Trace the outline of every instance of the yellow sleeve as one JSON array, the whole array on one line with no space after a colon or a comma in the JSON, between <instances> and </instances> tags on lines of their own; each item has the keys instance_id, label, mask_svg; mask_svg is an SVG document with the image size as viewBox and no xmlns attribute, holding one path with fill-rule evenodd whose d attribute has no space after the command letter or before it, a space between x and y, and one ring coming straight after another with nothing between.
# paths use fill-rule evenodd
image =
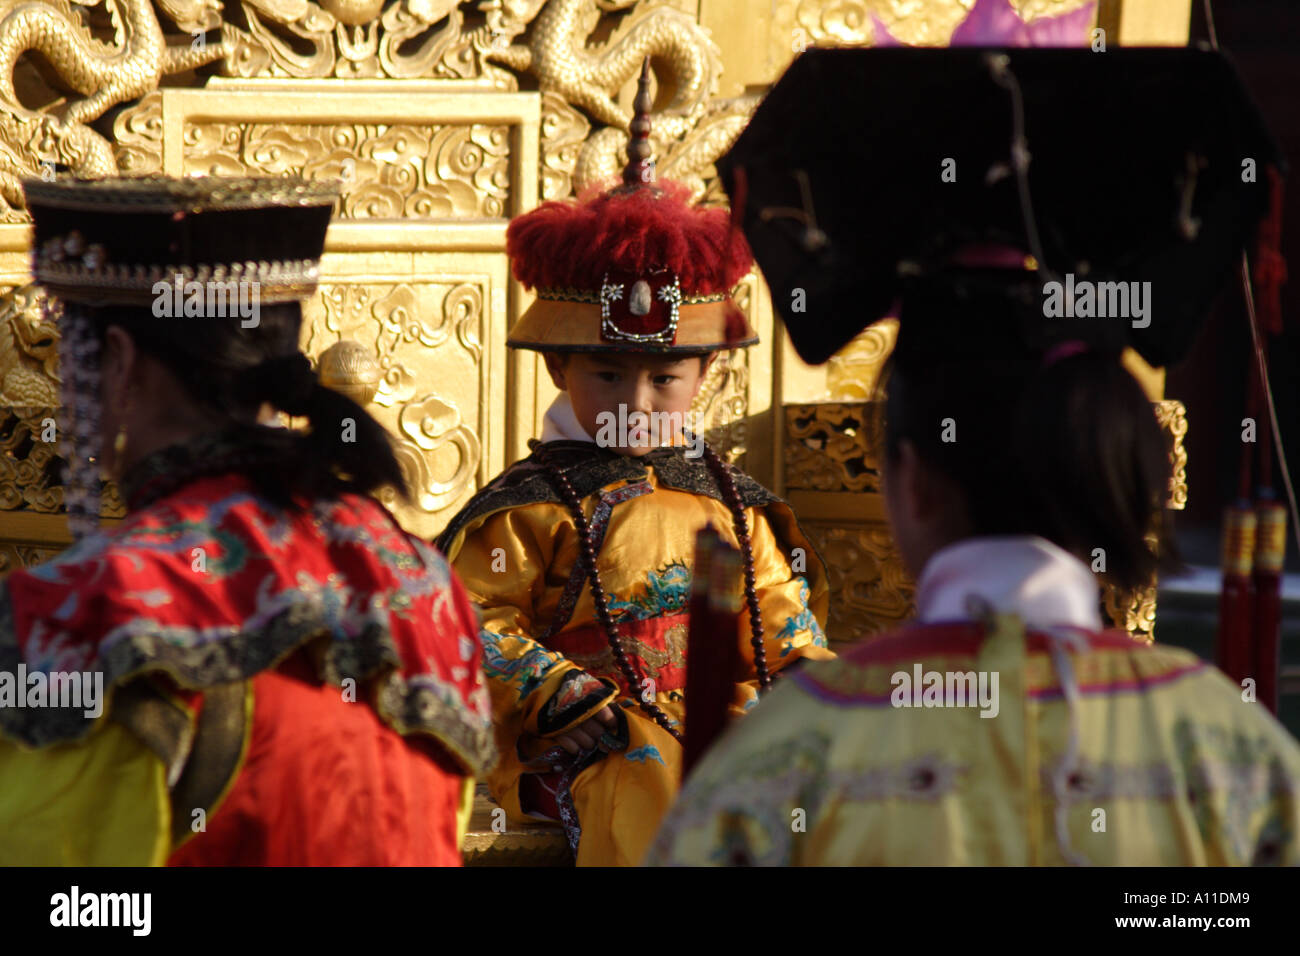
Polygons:
<instances>
[{"instance_id":1,"label":"yellow sleeve","mask_svg":"<svg viewBox=\"0 0 1300 956\"><path fill-rule=\"evenodd\" d=\"M805 541L797 551L780 544L762 508L750 508L747 513L755 571L755 580L764 631L766 659L771 674L801 659L824 660L836 656L828 649L823 620L819 620L810 600L810 580L821 581L825 575L820 559ZM755 670L750 617L746 602L737 618L741 658L752 677L738 688L737 708L745 709L757 698L758 681Z\"/></svg>"},{"instance_id":2,"label":"yellow sleeve","mask_svg":"<svg viewBox=\"0 0 1300 956\"><path fill-rule=\"evenodd\" d=\"M88 740L29 751L6 739L0 741L0 866L163 866L170 852L171 812L163 762L125 727L105 720Z\"/></svg>"},{"instance_id":3,"label":"yellow sleeve","mask_svg":"<svg viewBox=\"0 0 1300 956\"><path fill-rule=\"evenodd\" d=\"M480 611L484 669L491 695L494 717L500 733L514 740L522 733L539 734L538 720L544 706L554 696L569 673L581 670L576 664L535 640L535 609L545 593L547 569L552 565L557 545L557 530L568 518L560 505L535 504L500 511L471 527L448 552L451 564ZM613 692L581 713L566 714L566 725L547 729L552 735L588 718L617 696Z\"/></svg>"},{"instance_id":4,"label":"yellow sleeve","mask_svg":"<svg viewBox=\"0 0 1300 956\"><path fill-rule=\"evenodd\" d=\"M473 809L476 789L476 780L472 777L465 777L462 782L462 789L459 808L457 812L456 831L456 844L458 848L463 849L465 840Z\"/></svg>"}]
</instances>

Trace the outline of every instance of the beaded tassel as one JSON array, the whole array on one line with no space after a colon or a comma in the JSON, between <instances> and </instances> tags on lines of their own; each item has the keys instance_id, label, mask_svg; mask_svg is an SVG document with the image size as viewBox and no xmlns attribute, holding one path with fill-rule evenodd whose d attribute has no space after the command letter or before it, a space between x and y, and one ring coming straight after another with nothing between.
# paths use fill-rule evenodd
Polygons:
<instances>
[{"instance_id":1,"label":"beaded tassel","mask_svg":"<svg viewBox=\"0 0 1300 956\"><path fill-rule=\"evenodd\" d=\"M63 306L63 316L58 321L60 336L61 401L66 414L72 420L67 429L70 439L65 447L69 468L65 489L65 504L70 532L75 542L98 531L100 510L98 451L100 423L100 387L99 344L87 316L74 306ZM46 310L51 319L56 308L47 298Z\"/></svg>"}]
</instances>

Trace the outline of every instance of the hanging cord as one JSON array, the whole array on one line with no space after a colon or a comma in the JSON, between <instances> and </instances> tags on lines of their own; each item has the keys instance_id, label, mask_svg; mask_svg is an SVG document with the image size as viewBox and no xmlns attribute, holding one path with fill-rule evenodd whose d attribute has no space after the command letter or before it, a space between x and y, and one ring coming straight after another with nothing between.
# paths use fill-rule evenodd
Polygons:
<instances>
[{"instance_id":1,"label":"hanging cord","mask_svg":"<svg viewBox=\"0 0 1300 956\"><path fill-rule=\"evenodd\" d=\"M1044 631L1053 663L1061 684L1067 707L1069 730L1065 755L1052 776L1052 787L1055 800L1054 813L1055 832L1058 848L1067 862L1076 866L1088 866L1091 862L1071 847L1067 820L1069 808L1067 800L1070 779L1078 764L1080 743L1079 728L1079 693L1070 659L1064 647L1068 644L1078 653L1087 652L1089 645L1082 635L1067 631Z\"/></svg>"},{"instance_id":2,"label":"hanging cord","mask_svg":"<svg viewBox=\"0 0 1300 956\"><path fill-rule=\"evenodd\" d=\"M1211 48L1217 51L1219 47L1215 25L1211 5L1211 0L1203 0L1204 7Z\"/></svg>"},{"instance_id":3,"label":"hanging cord","mask_svg":"<svg viewBox=\"0 0 1300 956\"><path fill-rule=\"evenodd\" d=\"M1027 243L1040 271L1048 280L1060 281L1059 276L1048 266L1042 247L1033 208L1028 177L1031 156L1027 145L1023 96L1019 82L1009 67L1010 59L1005 53L990 53L984 58L995 83L1009 92L1012 103L1012 126L1013 132L1010 150L1010 156L1016 179L1020 205Z\"/></svg>"},{"instance_id":4,"label":"hanging cord","mask_svg":"<svg viewBox=\"0 0 1300 956\"><path fill-rule=\"evenodd\" d=\"M1281 439L1273 393L1269 379L1266 359L1256 319L1253 295L1250 280L1249 259L1243 250L1241 263L1243 286L1256 363L1271 427L1272 437L1277 453L1277 462L1289 503L1292 529L1295 535L1298 549L1300 547L1300 511L1297 507L1297 499ZM1261 483L1268 481L1267 474L1260 477Z\"/></svg>"}]
</instances>

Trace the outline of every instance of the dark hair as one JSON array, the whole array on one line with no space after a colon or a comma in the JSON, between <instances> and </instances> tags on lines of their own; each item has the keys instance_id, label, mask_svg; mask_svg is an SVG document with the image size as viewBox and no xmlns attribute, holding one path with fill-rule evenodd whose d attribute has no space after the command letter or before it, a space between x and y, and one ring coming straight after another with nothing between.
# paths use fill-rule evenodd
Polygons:
<instances>
[{"instance_id":1,"label":"dark hair","mask_svg":"<svg viewBox=\"0 0 1300 956\"><path fill-rule=\"evenodd\" d=\"M884 449L896 461L902 439L910 440L923 460L955 481L963 489L967 515L974 535L1038 535L1090 562L1095 548L1105 549L1105 578L1127 590L1149 585L1158 567L1180 567L1165 506L1171 472L1170 447L1144 392L1113 351L1084 351L1043 366L1042 357L891 362L884 376ZM956 441L943 441L945 419L953 419ZM1145 538L1154 536L1155 549Z\"/></svg>"},{"instance_id":2,"label":"dark hair","mask_svg":"<svg viewBox=\"0 0 1300 956\"><path fill-rule=\"evenodd\" d=\"M247 460L258 463L246 472L260 493L284 507L296 505L295 499L329 498L347 492L368 493L387 485L406 498L406 484L389 435L382 425L352 399L320 384L298 347L302 316L299 303L261 305L256 326L244 328L238 318L156 317L143 307L116 307L85 310L101 340L108 326L119 325L142 351L160 361L173 373L194 402L248 453ZM259 425L256 418L264 401L289 415L305 417L311 428L305 432ZM354 424L353 441L343 441L343 422L349 418Z\"/></svg>"}]
</instances>

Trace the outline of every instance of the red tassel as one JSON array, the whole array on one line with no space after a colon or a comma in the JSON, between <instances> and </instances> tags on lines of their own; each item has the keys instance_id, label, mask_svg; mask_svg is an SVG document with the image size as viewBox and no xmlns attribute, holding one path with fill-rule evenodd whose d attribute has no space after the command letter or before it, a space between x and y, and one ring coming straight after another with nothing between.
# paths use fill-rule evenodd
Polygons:
<instances>
[{"instance_id":1,"label":"red tassel","mask_svg":"<svg viewBox=\"0 0 1300 956\"><path fill-rule=\"evenodd\" d=\"M1280 642L1280 585L1286 545L1286 510L1281 503L1261 499L1256 506L1257 523L1253 582L1255 591L1253 621L1254 650L1253 673L1257 681L1257 699L1276 715L1279 702Z\"/></svg>"},{"instance_id":2,"label":"red tassel","mask_svg":"<svg viewBox=\"0 0 1300 956\"><path fill-rule=\"evenodd\" d=\"M1287 278L1286 264L1281 252L1284 180L1276 166L1269 165L1266 169L1270 191L1270 210L1259 229L1253 276L1256 292L1256 309L1262 331L1276 335L1282 332L1281 289Z\"/></svg>"},{"instance_id":3,"label":"red tassel","mask_svg":"<svg viewBox=\"0 0 1300 956\"><path fill-rule=\"evenodd\" d=\"M743 576L741 554L728 545L711 526L697 533L692 591L689 610L686 694L687 727L683 758L684 778L726 727L736 681L741 665L738 638L738 617L742 607L742 596L739 589Z\"/></svg>"},{"instance_id":4,"label":"red tassel","mask_svg":"<svg viewBox=\"0 0 1300 956\"><path fill-rule=\"evenodd\" d=\"M1222 556L1223 574L1216 656L1219 668L1236 683L1252 675L1255 665L1252 644L1252 621L1254 601L1254 588L1251 574L1255 549L1256 515L1248 505L1237 504L1229 507L1225 514Z\"/></svg>"}]
</instances>

